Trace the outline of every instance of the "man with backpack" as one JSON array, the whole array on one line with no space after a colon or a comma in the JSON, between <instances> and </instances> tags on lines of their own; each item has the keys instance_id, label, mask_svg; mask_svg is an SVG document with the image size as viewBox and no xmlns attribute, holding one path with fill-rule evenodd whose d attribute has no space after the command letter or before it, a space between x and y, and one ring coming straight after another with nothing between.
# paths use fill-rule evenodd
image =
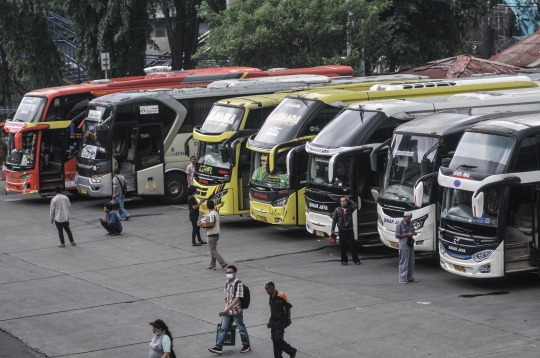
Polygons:
<instances>
[{"instance_id":1,"label":"man with backpack","mask_svg":"<svg viewBox=\"0 0 540 358\"><path fill-rule=\"evenodd\" d=\"M240 281L236 278L237 268L233 265L228 265L226 270L227 280L224 291L226 305L225 309L218 314L222 317L222 323L216 344L214 348L208 348L209 351L218 354L222 354L222 349L225 338L232 325L233 320L238 327L243 347L240 351L240 353L245 353L251 350L248 332L243 321L243 309L248 307L250 300L249 289Z\"/></svg>"},{"instance_id":2,"label":"man with backpack","mask_svg":"<svg viewBox=\"0 0 540 358\"><path fill-rule=\"evenodd\" d=\"M125 221L129 220L131 216L124 208L124 199L127 192L125 176L120 175L120 168L118 167L114 169L114 177L112 182L113 184L113 192L112 197L118 201L119 206L118 211L118 215L120 219L123 215Z\"/></svg>"}]
</instances>

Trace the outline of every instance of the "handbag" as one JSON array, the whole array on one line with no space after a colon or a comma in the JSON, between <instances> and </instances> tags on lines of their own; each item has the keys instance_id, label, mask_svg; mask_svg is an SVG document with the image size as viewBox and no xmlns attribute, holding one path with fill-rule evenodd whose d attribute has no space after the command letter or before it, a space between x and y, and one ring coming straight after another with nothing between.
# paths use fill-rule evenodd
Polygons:
<instances>
[{"instance_id":1,"label":"handbag","mask_svg":"<svg viewBox=\"0 0 540 358\"><path fill-rule=\"evenodd\" d=\"M336 240L335 239L331 234L328 239L330 244L336 244Z\"/></svg>"},{"instance_id":2,"label":"handbag","mask_svg":"<svg viewBox=\"0 0 540 358\"><path fill-rule=\"evenodd\" d=\"M121 179L117 177L119 185L120 185L121 191L124 196L127 195L127 187L126 187L123 185ZM124 179L125 181L125 178Z\"/></svg>"},{"instance_id":3,"label":"handbag","mask_svg":"<svg viewBox=\"0 0 540 358\"><path fill-rule=\"evenodd\" d=\"M414 242L415 242L413 237L411 236L407 238L407 246L412 247L414 246Z\"/></svg>"}]
</instances>

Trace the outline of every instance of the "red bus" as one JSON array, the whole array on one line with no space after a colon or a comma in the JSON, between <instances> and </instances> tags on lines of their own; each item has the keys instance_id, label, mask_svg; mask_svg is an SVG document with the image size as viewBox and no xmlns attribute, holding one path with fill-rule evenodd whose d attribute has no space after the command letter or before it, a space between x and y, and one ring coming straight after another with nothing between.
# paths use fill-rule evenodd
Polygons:
<instances>
[{"instance_id":1,"label":"red bus","mask_svg":"<svg viewBox=\"0 0 540 358\"><path fill-rule=\"evenodd\" d=\"M108 94L125 91L160 88L176 88L207 85L214 81L221 80L305 74L324 75L330 77L354 75L352 68L348 66L329 65L309 68L287 69L272 69L265 71L250 67L236 67L214 68L154 73L149 75L95 80L77 84L35 90L26 94L21 102L13 119L5 123L4 130L8 136L8 149L6 154L7 180L6 190L14 193L31 194L38 193L42 195L52 193L55 186L59 186L64 190L76 193L76 184L74 179L76 172L76 158L80 145L81 131L79 127L86 111L87 103L94 98Z\"/></svg>"}]
</instances>

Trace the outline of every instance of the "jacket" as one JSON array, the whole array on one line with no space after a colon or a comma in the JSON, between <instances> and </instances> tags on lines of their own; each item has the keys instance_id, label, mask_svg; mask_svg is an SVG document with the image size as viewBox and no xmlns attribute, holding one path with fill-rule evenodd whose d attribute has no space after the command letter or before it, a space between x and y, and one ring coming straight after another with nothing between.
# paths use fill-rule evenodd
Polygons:
<instances>
[{"instance_id":1,"label":"jacket","mask_svg":"<svg viewBox=\"0 0 540 358\"><path fill-rule=\"evenodd\" d=\"M336 223L339 228L353 228L353 219L352 215L357 208L357 204L350 200L349 199L346 207L347 211L345 217L343 217L342 210L342 206L340 205L336 208L333 214L332 228L331 231L335 231Z\"/></svg>"}]
</instances>

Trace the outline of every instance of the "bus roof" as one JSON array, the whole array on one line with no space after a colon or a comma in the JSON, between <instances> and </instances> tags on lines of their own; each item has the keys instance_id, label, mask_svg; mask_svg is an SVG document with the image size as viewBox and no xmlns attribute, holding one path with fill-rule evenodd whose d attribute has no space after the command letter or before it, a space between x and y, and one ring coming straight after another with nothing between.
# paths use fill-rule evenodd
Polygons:
<instances>
[{"instance_id":1,"label":"bus roof","mask_svg":"<svg viewBox=\"0 0 540 358\"><path fill-rule=\"evenodd\" d=\"M437 113L409 121L399 126L395 131L396 134L409 134L441 137L455 133L459 133L464 131L472 125L477 123L480 121L490 117L499 115L501 114L473 115L475 116L453 113Z\"/></svg>"},{"instance_id":2,"label":"bus roof","mask_svg":"<svg viewBox=\"0 0 540 358\"><path fill-rule=\"evenodd\" d=\"M515 136L519 139L532 134L537 133L540 126L540 113L527 113L515 117L498 119L488 120L478 123L470 127L468 130L477 132L481 132L497 134L503 134L508 135L509 133Z\"/></svg>"}]
</instances>

